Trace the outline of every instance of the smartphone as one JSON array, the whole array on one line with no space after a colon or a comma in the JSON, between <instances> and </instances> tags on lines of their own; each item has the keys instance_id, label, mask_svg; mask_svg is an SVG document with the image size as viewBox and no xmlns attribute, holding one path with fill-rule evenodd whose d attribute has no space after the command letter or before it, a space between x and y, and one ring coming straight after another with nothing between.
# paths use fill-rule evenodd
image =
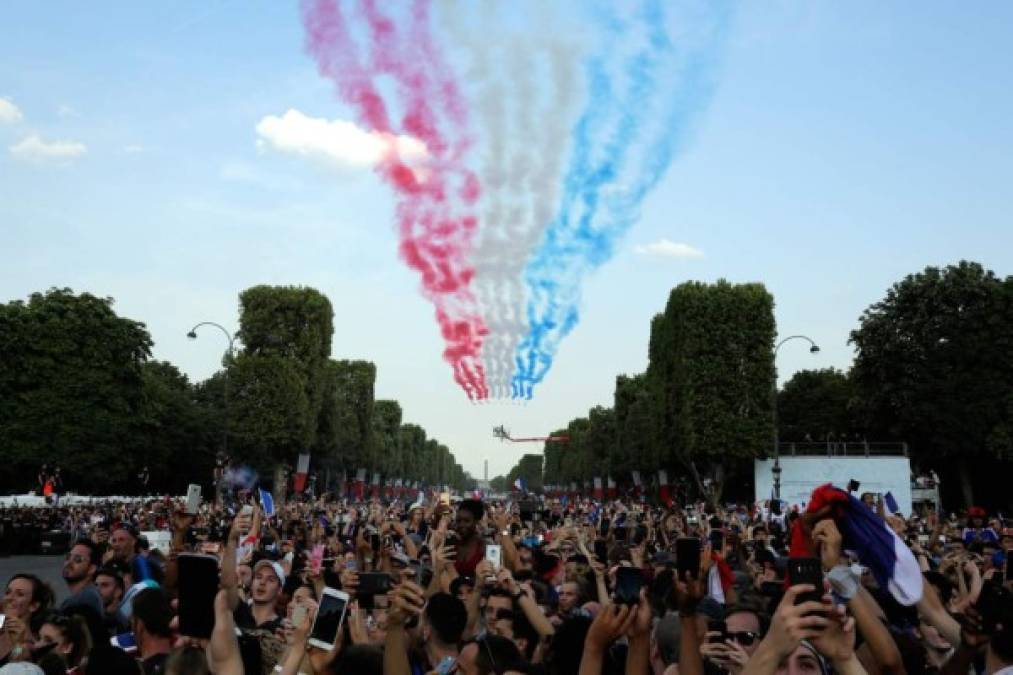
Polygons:
<instances>
[{"instance_id":1,"label":"smartphone","mask_svg":"<svg viewBox=\"0 0 1013 675\"><path fill-rule=\"evenodd\" d=\"M727 640L727 626L725 620L712 620L708 622L708 632L715 632L719 635L708 637L708 642L711 643L724 644L725 640Z\"/></svg>"},{"instance_id":2,"label":"smartphone","mask_svg":"<svg viewBox=\"0 0 1013 675\"><path fill-rule=\"evenodd\" d=\"M502 553L500 545L487 544L485 548L485 559L489 561L493 564L495 570L499 571L502 565Z\"/></svg>"},{"instance_id":3,"label":"smartphone","mask_svg":"<svg viewBox=\"0 0 1013 675\"><path fill-rule=\"evenodd\" d=\"M325 587L322 594L308 642L312 646L325 650L330 651L333 647L343 623L349 599L349 594L329 587Z\"/></svg>"},{"instance_id":4,"label":"smartphone","mask_svg":"<svg viewBox=\"0 0 1013 675\"><path fill-rule=\"evenodd\" d=\"M811 584L815 590L805 592L797 596L795 605L810 601L820 602L824 593L822 562L817 558L801 557L788 559L787 568L789 585L793 586L803 584Z\"/></svg>"},{"instance_id":5,"label":"smartphone","mask_svg":"<svg viewBox=\"0 0 1013 675\"><path fill-rule=\"evenodd\" d=\"M999 623L1003 623L1004 627L1008 619L1003 614L1004 605L1013 606L1013 595L992 579L983 584L979 597L975 605L981 617L982 630L986 634L991 634L996 632Z\"/></svg>"},{"instance_id":6,"label":"smartphone","mask_svg":"<svg viewBox=\"0 0 1013 675\"><path fill-rule=\"evenodd\" d=\"M456 657L450 656L446 656L436 665L435 672L439 675L447 675L451 672L457 661Z\"/></svg>"},{"instance_id":7,"label":"smartphone","mask_svg":"<svg viewBox=\"0 0 1013 675\"><path fill-rule=\"evenodd\" d=\"M618 567L616 575L616 584L615 599L617 603L629 605L635 605L639 603L640 597L640 593L643 583L643 578L641 572L638 568L630 567Z\"/></svg>"},{"instance_id":8,"label":"smartphone","mask_svg":"<svg viewBox=\"0 0 1013 675\"><path fill-rule=\"evenodd\" d=\"M240 515L248 516L252 515L253 511L253 507L249 504L245 504L240 511Z\"/></svg>"},{"instance_id":9,"label":"smartphone","mask_svg":"<svg viewBox=\"0 0 1013 675\"><path fill-rule=\"evenodd\" d=\"M178 610L180 634L201 639L210 639L215 622L214 603L219 587L219 563L215 556L200 554L180 554L177 559L178 571Z\"/></svg>"},{"instance_id":10,"label":"smartphone","mask_svg":"<svg viewBox=\"0 0 1013 675\"><path fill-rule=\"evenodd\" d=\"M0 629L2 629L5 624L6 620L6 616L4 614L0 614Z\"/></svg>"},{"instance_id":11,"label":"smartphone","mask_svg":"<svg viewBox=\"0 0 1013 675\"><path fill-rule=\"evenodd\" d=\"M186 510L185 512L190 515L197 515L201 504L201 486L198 484L189 484L187 493Z\"/></svg>"},{"instance_id":12,"label":"smartphone","mask_svg":"<svg viewBox=\"0 0 1013 675\"><path fill-rule=\"evenodd\" d=\"M681 580L688 578L695 578L699 575L700 567L701 545L700 539L695 537L684 537L676 540L676 566L678 577Z\"/></svg>"},{"instance_id":13,"label":"smartphone","mask_svg":"<svg viewBox=\"0 0 1013 675\"><path fill-rule=\"evenodd\" d=\"M724 545L724 533L720 530L712 530L709 535L709 540L712 550L720 554L723 549Z\"/></svg>"},{"instance_id":14,"label":"smartphone","mask_svg":"<svg viewBox=\"0 0 1013 675\"><path fill-rule=\"evenodd\" d=\"M1013 565L1011 565L1011 557L1013 557L1013 549L1005 549L1004 568L1004 583L1010 583L1013 579ZM0 623L0 627L2 627L2 623Z\"/></svg>"},{"instance_id":15,"label":"smartphone","mask_svg":"<svg viewBox=\"0 0 1013 675\"><path fill-rule=\"evenodd\" d=\"M421 588L426 589L431 583L433 575L433 571L431 568L423 566L418 560L412 560L409 564L414 573L415 581Z\"/></svg>"},{"instance_id":16,"label":"smartphone","mask_svg":"<svg viewBox=\"0 0 1013 675\"><path fill-rule=\"evenodd\" d=\"M359 584L357 590L357 596L369 596L386 594L391 589L391 579L388 574L372 572L359 574Z\"/></svg>"},{"instance_id":17,"label":"smartphone","mask_svg":"<svg viewBox=\"0 0 1013 675\"><path fill-rule=\"evenodd\" d=\"M601 539L596 539L593 544L594 550L594 554L600 564L608 564L607 542Z\"/></svg>"},{"instance_id":18,"label":"smartphone","mask_svg":"<svg viewBox=\"0 0 1013 675\"><path fill-rule=\"evenodd\" d=\"M293 610L291 620L293 627L297 628L302 626L307 616L308 610L307 606L302 604L296 604Z\"/></svg>"},{"instance_id":19,"label":"smartphone","mask_svg":"<svg viewBox=\"0 0 1013 675\"><path fill-rule=\"evenodd\" d=\"M380 536L376 533L371 533L369 537L371 547L374 552L378 552L380 549Z\"/></svg>"},{"instance_id":20,"label":"smartphone","mask_svg":"<svg viewBox=\"0 0 1013 675\"><path fill-rule=\"evenodd\" d=\"M136 641L133 633L129 632L127 633L123 633L113 636L110 640L110 644L115 647L119 648L129 653L134 653L137 649Z\"/></svg>"}]
</instances>

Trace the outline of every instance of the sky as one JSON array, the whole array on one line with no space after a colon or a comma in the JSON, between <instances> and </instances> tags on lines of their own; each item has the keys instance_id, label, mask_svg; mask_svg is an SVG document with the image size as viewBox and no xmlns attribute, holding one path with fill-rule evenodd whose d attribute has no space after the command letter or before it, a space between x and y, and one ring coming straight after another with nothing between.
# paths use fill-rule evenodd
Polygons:
<instances>
[{"instance_id":1,"label":"sky","mask_svg":"<svg viewBox=\"0 0 1013 675\"><path fill-rule=\"evenodd\" d=\"M847 339L862 313L896 281L927 266L975 259L1003 276L1013 274L1013 124L1013 43L1013 4L989 1L968 7L942 2L742 2L735 6L713 75L714 87L672 163L609 259L582 285L580 323L560 345L553 367L531 401L472 403L453 382L431 305L419 294L419 278L398 259L393 193L371 168L378 150L306 52L298 3L232 0L182 3L7 3L0 8L0 303L56 286L112 297L118 314L146 323L155 343L153 357L173 362L197 382L219 365L225 337L209 332L190 342L185 333L200 320L238 328L238 292L254 284L307 285L326 293L335 309L333 357L372 360L377 366L376 397L398 399L408 420L449 446L466 469L479 478L487 458L491 477L540 447L494 440L491 427L503 424L517 437L545 434L596 405L610 405L616 375L645 369L650 318L663 309L669 290L686 280L761 282L773 293L779 335L807 334L823 348L814 356L798 341L782 348L776 363L782 382L802 368L849 367L854 355ZM505 19L519 34L570 36L575 49L590 49L577 4L558 2L547 17L513 10ZM497 25L478 25L473 40L494 39ZM407 155L416 139L403 138Z\"/></svg>"}]
</instances>

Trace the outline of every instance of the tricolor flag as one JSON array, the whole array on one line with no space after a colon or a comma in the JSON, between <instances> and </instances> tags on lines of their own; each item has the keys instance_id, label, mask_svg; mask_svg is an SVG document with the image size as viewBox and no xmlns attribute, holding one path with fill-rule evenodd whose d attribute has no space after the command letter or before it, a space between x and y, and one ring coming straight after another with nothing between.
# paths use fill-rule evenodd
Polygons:
<instances>
[{"instance_id":1,"label":"tricolor flag","mask_svg":"<svg viewBox=\"0 0 1013 675\"><path fill-rule=\"evenodd\" d=\"M870 510L859 500L845 491L827 483L814 490L805 513L825 515L833 519L843 538L843 548L856 552L861 563L868 567L882 589L886 587L900 604L911 607L921 599L923 591L923 577L917 561L909 548L879 516ZM814 555L813 547L804 530L801 517L795 523L792 531L791 552L792 557L805 557Z\"/></svg>"},{"instance_id":2,"label":"tricolor flag","mask_svg":"<svg viewBox=\"0 0 1013 675\"><path fill-rule=\"evenodd\" d=\"M526 482L520 476L514 481L513 485L516 490L523 492L527 492Z\"/></svg>"},{"instance_id":3,"label":"tricolor flag","mask_svg":"<svg viewBox=\"0 0 1013 675\"><path fill-rule=\"evenodd\" d=\"M259 489L261 506L265 515L271 517L275 515L275 509L273 495L268 491L262 488Z\"/></svg>"}]
</instances>

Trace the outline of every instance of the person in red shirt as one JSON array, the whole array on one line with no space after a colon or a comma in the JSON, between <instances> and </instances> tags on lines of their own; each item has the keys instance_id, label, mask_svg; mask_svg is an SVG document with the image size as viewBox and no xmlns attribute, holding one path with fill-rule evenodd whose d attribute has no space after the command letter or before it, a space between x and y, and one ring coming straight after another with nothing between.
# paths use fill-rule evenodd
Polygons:
<instances>
[{"instance_id":1,"label":"person in red shirt","mask_svg":"<svg viewBox=\"0 0 1013 675\"><path fill-rule=\"evenodd\" d=\"M478 531L478 526L484 515L484 505L480 500L468 499L461 502L458 507L454 528L457 537L455 567L458 574L462 576L474 576L477 565L485 558L485 543Z\"/></svg>"}]
</instances>

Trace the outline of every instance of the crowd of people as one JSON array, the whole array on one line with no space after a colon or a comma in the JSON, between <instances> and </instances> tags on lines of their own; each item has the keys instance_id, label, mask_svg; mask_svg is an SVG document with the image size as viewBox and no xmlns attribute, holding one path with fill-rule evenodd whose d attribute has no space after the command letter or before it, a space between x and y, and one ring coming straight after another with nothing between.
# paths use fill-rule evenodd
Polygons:
<instances>
[{"instance_id":1,"label":"crowd of people","mask_svg":"<svg viewBox=\"0 0 1013 675\"><path fill-rule=\"evenodd\" d=\"M460 499L437 493L418 501L337 499L331 495L262 505L255 499L202 504L195 514L173 499L1 510L0 520L61 530L71 538L62 571L65 589L53 589L29 569L6 580L0 641L0 673L154 674L249 673L391 675L458 674L805 675L1013 674L1013 565L1013 523L973 507L959 517L927 512L890 516L839 490L829 489L802 511L771 509L770 504L657 506L629 500L547 499L524 495L496 500ZM210 561L214 579L194 598L197 563ZM171 545L155 548L139 532L171 531ZM202 611L208 616L206 630L195 627Z\"/></svg>"}]
</instances>

